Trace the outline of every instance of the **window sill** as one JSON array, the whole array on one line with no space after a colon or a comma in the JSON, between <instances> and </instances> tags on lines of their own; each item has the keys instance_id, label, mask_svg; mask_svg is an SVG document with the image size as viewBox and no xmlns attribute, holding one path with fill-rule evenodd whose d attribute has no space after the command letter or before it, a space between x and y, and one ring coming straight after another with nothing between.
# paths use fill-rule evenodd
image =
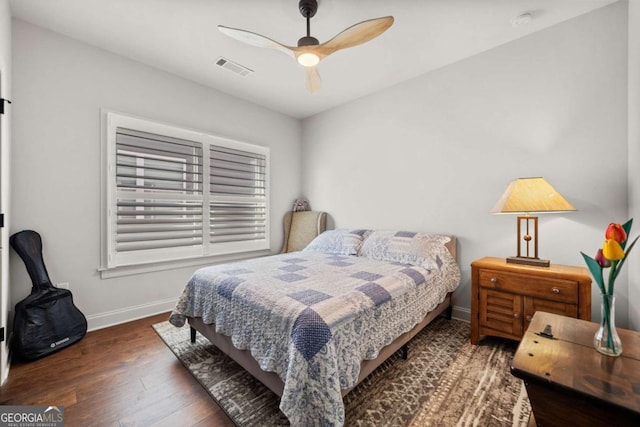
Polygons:
<instances>
[{"instance_id":1,"label":"window sill","mask_svg":"<svg viewBox=\"0 0 640 427\"><path fill-rule=\"evenodd\" d=\"M104 279L148 273L167 270L198 266L205 266L225 263L270 255L273 254L268 250L261 250L249 252L194 258L145 264L115 267L113 268L98 268L101 278Z\"/></svg>"}]
</instances>

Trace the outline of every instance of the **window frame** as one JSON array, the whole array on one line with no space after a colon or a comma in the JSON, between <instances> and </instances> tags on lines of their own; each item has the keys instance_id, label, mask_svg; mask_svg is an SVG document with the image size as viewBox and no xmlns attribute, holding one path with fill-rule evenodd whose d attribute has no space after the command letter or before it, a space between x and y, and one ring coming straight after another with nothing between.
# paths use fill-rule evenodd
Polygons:
<instances>
[{"instance_id":1,"label":"window frame","mask_svg":"<svg viewBox=\"0 0 640 427\"><path fill-rule=\"evenodd\" d=\"M270 151L269 147L243 142L169 124L108 110L101 110L101 187L101 240L100 244L101 258L99 270L103 278L203 264L247 258L270 253ZM126 255L116 250L118 190L116 180L116 132L118 128L123 128L191 141L202 146L202 217L202 246L195 245L155 251L135 251ZM236 196L222 197L213 194L209 191L210 171L209 165L210 147L220 147L248 152L264 157L264 196ZM210 209L212 201L219 203L226 201L235 204L258 201L264 205L264 238L254 240L219 243L210 243ZM166 196L158 193L160 199ZM193 199L198 197L185 197Z\"/></svg>"}]
</instances>

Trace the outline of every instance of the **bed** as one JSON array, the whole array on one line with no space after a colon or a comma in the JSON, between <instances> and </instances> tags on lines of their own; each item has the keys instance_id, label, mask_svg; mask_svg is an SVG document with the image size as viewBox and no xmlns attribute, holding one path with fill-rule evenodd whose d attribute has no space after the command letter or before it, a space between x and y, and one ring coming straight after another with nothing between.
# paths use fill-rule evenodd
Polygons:
<instances>
[{"instance_id":1,"label":"bed","mask_svg":"<svg viewBox=\"0 0 640 427\"><path fill-rule=\"evenodd\" d=\"M342 397L437 316L450 309L451 294L459 284L460 271L456 262L455 237L446 235L398 231L330 230L321 234L302 251L207 267L196 271L187 284L170 318L170 323L180 327L188 321L194 339L197 330L259 380L281 397L280 408L292 425L343 425L345 420Z\"/></svg>"}]
</instances>

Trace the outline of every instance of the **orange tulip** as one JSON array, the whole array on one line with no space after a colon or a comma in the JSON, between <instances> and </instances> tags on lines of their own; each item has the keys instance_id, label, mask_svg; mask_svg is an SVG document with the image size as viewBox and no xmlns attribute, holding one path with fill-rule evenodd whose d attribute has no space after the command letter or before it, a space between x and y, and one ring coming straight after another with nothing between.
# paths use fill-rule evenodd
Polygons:
<instances>
[{"instance_id":1,"label":"orange tulip","mask_svg":"<svg viewBox=\"0 0 640 427\"><path fill-rule=\"evenodd\" d=\"M608 240L614 240L619 243L623 243L627 239L627 235L625 231L621 225L616 223L610 223L605 233L605 238Z\"/></svg>"},{"instance_id":2,"label":"orange tulip","mask_svg":"<svg viewBox=\"0 0 640 427\"><path fill-rule=\"evenodd\" d=\"M602 249L603 254L605 258L611 261L617 261L625 257L624 251L621 246L619 242L613 239L607 239L604 243Z\"/></svg>"}]
</instances>

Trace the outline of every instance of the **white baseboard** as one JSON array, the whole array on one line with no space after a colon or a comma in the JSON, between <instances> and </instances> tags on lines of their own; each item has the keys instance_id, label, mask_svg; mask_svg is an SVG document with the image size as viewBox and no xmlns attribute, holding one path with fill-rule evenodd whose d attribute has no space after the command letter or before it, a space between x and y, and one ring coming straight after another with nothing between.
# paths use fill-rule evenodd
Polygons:
<instances>
[{"instance_id":1,"label":"white baseboard","mask_svg":"<svg viewBox=\"0 0 640 427\"><path fill-rule=\"evenodd\" d=\"M171 311L177 302L177 298L173 298L165 300L158 301L103 313L87 316L88 327L88 331L92 331L120 324L161 313ZM470 322L471 313L469 308L457 306L453 306L452 314L452 318L459 320Z\"/></svg>"},{"instance_id":2,"label":"white baseboard","mask_svg":"<svg viewBox=\"0 0 640 427\"><path fill-rule=\"evenodd\" d=\"M471 316L471 312L469 308L457 306L453 306L452 314L452 318L459 320L470 322Z\"/></svg>"},{"instance_id":3,"label":"white baseboard","mask_svg":"<svg viewBox=\"0 0 640 427\"><path fill-rule=\"evenodd\" d=\"M87 316L88 327L88 331L92 331L127 322L173 310L178 298L165 299L167 300L158 301L111 311L93 315Z\"/></svg>"}]
</instances>

